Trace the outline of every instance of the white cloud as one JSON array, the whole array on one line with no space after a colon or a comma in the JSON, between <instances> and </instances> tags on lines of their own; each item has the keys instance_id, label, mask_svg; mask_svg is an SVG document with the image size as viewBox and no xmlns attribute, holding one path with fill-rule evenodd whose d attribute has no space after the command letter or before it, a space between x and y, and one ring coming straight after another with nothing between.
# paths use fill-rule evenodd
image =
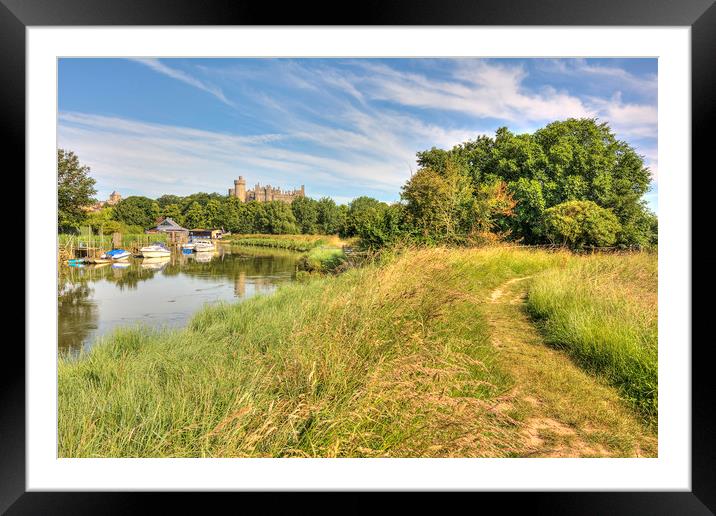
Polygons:
<instances>
[{"instance_id":1,"label":"white cloud","mask_svg":"<svg viewBox=\"0 0 716 516\"><path fill-rule=\"evenodd\" d=\"M204 82L192 76L181 70L169 67L156 58L132 58L131 60L142 64L162 74L190 85L211 94L227 105L234 107L234 103L227 99L223 92L220 88Z\"/></svg>"}]
</instances>

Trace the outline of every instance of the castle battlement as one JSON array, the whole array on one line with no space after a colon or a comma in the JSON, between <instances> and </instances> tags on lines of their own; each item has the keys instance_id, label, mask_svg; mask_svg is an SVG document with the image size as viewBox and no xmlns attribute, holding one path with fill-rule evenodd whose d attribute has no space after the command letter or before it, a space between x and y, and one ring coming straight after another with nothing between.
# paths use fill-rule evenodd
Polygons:
<instances>
[{"instance_id":1,"label":"castle battlement","mask_svg":"<svg viewBox=\"0 0 716 516\"><path fill-rule=\"evenodd\" d=\"M243 202L253 201L262 202L280 201L288 203L299 197L305 197L305 189L303 184L299 189L287 190L269 185L261 185L258 183L250 190L246 190L246 181L241 175L239 178L234 180L234 188L228 188L228 196L238 198Z\"/></svg>"}]
</instances>

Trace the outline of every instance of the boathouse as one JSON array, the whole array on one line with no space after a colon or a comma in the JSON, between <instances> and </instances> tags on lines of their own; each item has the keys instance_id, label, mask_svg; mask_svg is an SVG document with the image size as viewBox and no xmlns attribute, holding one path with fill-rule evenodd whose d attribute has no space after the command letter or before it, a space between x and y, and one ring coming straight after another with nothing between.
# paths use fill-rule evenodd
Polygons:
<instances>
[{"instance_id":1,"label":"boathouse","mask_svg":"<svg viewBox=\"0 0 716 516\"><path fill-rule=\"evenodd\" d=\"M189 235L189 230L181 226L172 219L168 217L162 220L156 227L146 230L146 234L157 233L168 233L172 237L172 240L177 237L181 238L185 238Z\"/></svg>"},{"instance_id":2,"label":"boathouse","mask_svg":"<svg viewBox=\"0 0 716 516\"><path fill-rule=\"evenodd\" d=\"M223 230L219 229L207 229L197 228L189 230L189 237L193 238L202 239L220 239L223 234Z\"/></svg>"}]
</instances>

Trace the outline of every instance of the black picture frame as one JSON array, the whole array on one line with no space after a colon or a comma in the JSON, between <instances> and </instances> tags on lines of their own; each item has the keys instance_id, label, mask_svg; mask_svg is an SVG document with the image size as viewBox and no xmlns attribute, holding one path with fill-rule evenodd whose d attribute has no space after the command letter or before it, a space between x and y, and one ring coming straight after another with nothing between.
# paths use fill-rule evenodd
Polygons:
<instances>
[{"instance_id":1,"label":"black picture frame","mask_svg":"<svg viewBox=\"0 0 716 516\"><path fill-rule=\"evenodd\" d=\"M692 170L712 171L713 165L707 161L712 145L709 131L716 111L716 6L713 0L546 0L474 1L436 0L379 2L374 0L340 6L336 3L326 5L295 2L278 6L268 2L157 0L0 0L0 111L2 118L4 156L17 159L16 171L25 167L25 28L29 26L182 25L468 25L691 26L692 120ZM691 492L484 493L479 496L492 499L504 507L518 503L538 513L565 514L713 514L716 509L716 432L714 422L714 377L708 355L711 341L692 339L692 488ZM13 350L5 350L0 381L0 512L11 514L141 513L152 494L130 493L25 492L25 356L21 347ZM708 181L714 174L692 174L692 180L698 177L699 189L692 188L692 205L708 204ZM160 494L164 512L187 507L185 495L177 493ZM340 512L366 511L362 498L354 494ZM710 306L692 302L693 331L707 318L693 317ZM702 234L699 219L693 217L693 234ZM262 496L259 503L272 505L275 497ZM699 283L699 289L708 289L711 279ZM698 269L692 249L692 274ZM421 503L421 494L412 499Z\"/></svg>"}]
</instances>

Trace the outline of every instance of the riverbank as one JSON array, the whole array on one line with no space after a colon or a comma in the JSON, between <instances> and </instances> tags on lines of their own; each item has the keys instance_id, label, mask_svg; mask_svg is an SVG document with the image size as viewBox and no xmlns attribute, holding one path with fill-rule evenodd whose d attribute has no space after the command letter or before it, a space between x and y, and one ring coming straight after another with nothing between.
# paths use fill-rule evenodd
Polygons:
<instances>
[{"instance_id":1,"label":"riverbank","mask_svg":"<svg viewBox=\"0 0 716 516\"><path fill-rule=\"evenodd\" d=\"M240 456L401 457L656 456L656 431L610 384L605 370L590 370L564 352L554 349L555 337L548 327L534 324L523 305L533 285L548 289L548 273L565 270L594 257L503 248L474 250L458 249L409 250L374 264L302 283L283 286L271 296L258 296L242 303L214 306L198 312L185 330L153 332L145 329L124 329L110 336L79 361L59 361L59 457L231 457ZM622 255L613 258L640 267L640 255Z\"/></svg>"},{"instance_id":2,"label":"riverbank","mask_svg":"<svg viewBox=\"0 0 716 516\"><path fill-rule=\"evenodd\" d=\"M226 241L234 245L269 247L304 252L320 247L334 247L339 248L345 243L336 235L282 235L260 234L239 234L226 237Z\"/></svg>"}]
</instances>

